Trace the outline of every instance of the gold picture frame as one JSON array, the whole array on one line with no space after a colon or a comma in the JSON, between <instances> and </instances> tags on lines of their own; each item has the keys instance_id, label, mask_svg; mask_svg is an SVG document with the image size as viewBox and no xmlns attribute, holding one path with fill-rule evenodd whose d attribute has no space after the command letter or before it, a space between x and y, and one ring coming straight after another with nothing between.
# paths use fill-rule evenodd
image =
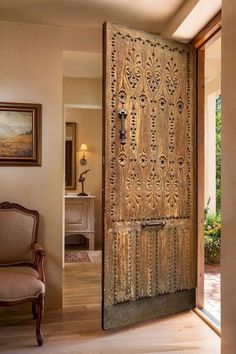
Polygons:
<instances>
[{"instance_id":1,"label":"gold picture frame","mask_svg":"<svg viewBox=\"0 0 236 354\"><path fill-rule=\"evenodd\" d=\"M0 166L41 166L42 162L42 105L40 104L24 103L0 102Z\"/></svg>"}]
</instances>

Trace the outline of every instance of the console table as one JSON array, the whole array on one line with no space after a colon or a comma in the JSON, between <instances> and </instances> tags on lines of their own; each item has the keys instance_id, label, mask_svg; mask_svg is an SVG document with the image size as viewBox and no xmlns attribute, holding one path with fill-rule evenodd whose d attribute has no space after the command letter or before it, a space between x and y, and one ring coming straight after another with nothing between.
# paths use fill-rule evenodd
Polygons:
<instances>
[{"instance_id":1,"label":"console table","mask_svg":"<svg viewBox=\"0 0 236 354\"><path fill-rule=\"evenodd\" d=\"M89 241L89 250L94 250L94 236L95 232L94 227L94 204L95 196L83 196L69 195L65 195L65 236L73 234L80 234L86 237Z\"/></svg>"}]
</instances>

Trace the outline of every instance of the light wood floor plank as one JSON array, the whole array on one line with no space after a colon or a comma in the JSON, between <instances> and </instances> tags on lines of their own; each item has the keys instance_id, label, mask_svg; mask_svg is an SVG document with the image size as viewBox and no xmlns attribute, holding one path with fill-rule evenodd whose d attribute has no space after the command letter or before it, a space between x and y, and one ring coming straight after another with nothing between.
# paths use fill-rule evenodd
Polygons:
<instances>
[{"instance_id":1,"label":"light wood floor plank","mask_svg":"<svg viewBox=\"0 0 236 354\"><path fill-rule=\"evenodd\" d=\"M220 354L220 339L193 311L157 320L148 321L118 330L104 332L100 326L100 311L101 289L100 281L101 263L99 258L95 254L94 262L89 263L67 264L64 271L64 306L63 311L46 311L42 327L45 342L43 347L37 347L34 334L35 327L30 315L20 315L19 310L10 310L11 314L0 315L0 353L9 354L74 354L78 353L91 354L142 354L146 353L181 354Z\"/></svg>"}]
</instances>

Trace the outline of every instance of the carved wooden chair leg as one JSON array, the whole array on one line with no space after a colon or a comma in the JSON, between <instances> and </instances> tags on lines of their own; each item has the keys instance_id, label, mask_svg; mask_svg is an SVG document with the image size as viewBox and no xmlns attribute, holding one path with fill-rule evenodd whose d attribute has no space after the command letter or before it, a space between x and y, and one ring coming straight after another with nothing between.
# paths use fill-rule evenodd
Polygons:
<instances>
[{"instance_id":1,"label":"carved wooden chair leg","mask_svg":"<svg viewBox=\"0 0 236 354\"><path fill-rule=\"evenodd\" d=\"M37 310L36 301L32 301L32 311L33 319L37 319Z\"/></svg>"},{"instance_id":2,"label":"carved wooden chair leg","mask_svg":"<svg viewBox=\"0 0 236 354\"><path fill-rule=\"evenodd\" d=\"M43 337L40 330L40 327L43 314L44 306L44 295L41 294L36 301L36 311L37 315L36 322L36 336L39 347L43 345Z\"/></svg>"}]
</instances>

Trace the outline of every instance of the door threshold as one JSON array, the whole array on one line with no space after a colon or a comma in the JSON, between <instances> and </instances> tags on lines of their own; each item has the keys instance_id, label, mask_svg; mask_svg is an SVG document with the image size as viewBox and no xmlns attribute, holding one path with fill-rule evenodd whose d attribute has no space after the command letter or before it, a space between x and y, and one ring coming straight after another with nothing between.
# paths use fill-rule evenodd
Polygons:
<instances>
[{"instance_id":1,"label":"door threshold","mask_svg":"<svg viewBox=\"0 0 236 354\"><path fill-rule=\"evenodd\" d=\"M211 328L220 338L221 336L221 331L214 322L214 321L209 318L202 310L198 308L194 308L193 311L194 312Z\"/></svg>"}]
</instances>

